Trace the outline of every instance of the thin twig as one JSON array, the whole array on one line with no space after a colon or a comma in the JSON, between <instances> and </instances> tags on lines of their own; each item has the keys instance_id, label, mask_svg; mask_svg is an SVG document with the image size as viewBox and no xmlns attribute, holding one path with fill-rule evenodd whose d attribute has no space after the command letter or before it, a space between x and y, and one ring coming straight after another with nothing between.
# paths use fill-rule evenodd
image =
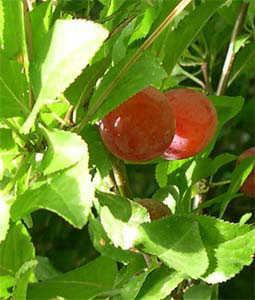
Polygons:
<instances>
[{"instance_id":1,"label":"thin twig","mask_svg":"<svg viewBox=\"0 0 255 300\"><path fill-rule=\"evenodd\" d=\"M244 20L246 16L249 4L248 2L244 2L241 6L240 11L238 15L232 32L230 41L228 49L223 67L221 77L218 86L216 95L222 95L224 94L227 87L228 81L233 64L235 57L235 45L236 39L242 27Z\"/></svg>"},{"instance_id":2,"label":"thin twig","mask_svg":"<svg viewBox=\"0 0 255 300\"><path fill-rule=\"evenodd\" d=\"M189 78L193 81L195 82L203 88L201 89L206 89L205 83L198 78L192 74L191 74L185 70L183 68L181 71L183 74L184 75Z\"/></svg>"},{"instance_id":3,"label":"thin twig","mask_svg":"<svg viewBox=\"0 0 255 300\"><path fill-rule=\"evenodd\" d=\"M128 71L137 61L141 56L145 50L149 48L156 39L162 32L171 22L172 20L184 10L186 6L192 2L192 0L182 0L170 13L166 18L156 29L144 43L137 50L131 57L123 67L116 77L98 98L96 103L91 107L86 116L76 130L80 133L84 127L85 127L92 117L95 114L105 101L109 95L119 82L125 75Z\"/></svg>"},{"instance_id":4,"label":"thin twig","mask_svg":"<svg viewBox=\"0 0 255 300\"><path fill-rule=\"evenodd\" d=\"M201 70L203 75L205 86L205 90L210 94L212 92L212 88L210 80L208 66L208 62L203 62L201 66Z\"/></svg>"}]
</instances>

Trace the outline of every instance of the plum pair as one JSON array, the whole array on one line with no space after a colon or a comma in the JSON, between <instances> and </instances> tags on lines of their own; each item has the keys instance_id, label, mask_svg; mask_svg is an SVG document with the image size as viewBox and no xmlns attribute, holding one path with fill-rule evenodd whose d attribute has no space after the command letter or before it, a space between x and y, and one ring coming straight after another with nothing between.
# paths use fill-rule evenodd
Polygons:
<instances>
[{"instance_id":1,"label":"plum pair","mask_svg":"<svg viewBox=\"0 0 255 300\"><path fill-rule=\"evenodd\" d=\"M193 156L202 151L208 145L216 131L217 123L217 113L211 101L204 95L191 89L183 88L171 90L164 94L152 87L148 87L134 95L107 115L100 123L100 133L105 144L111 153L120 158L128 161L139 162L151 160L163 155L164 159L181 159Z\"/></svg>"}]
</instances>

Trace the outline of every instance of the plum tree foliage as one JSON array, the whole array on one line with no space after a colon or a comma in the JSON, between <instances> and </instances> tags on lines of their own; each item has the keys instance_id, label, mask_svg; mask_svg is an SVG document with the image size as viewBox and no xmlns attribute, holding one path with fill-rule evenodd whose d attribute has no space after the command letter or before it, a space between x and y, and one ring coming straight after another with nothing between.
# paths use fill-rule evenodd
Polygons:
<instances>
[{"instance_id":1,"label":"plum tree foliage","mask_svg":"<svg viewBox=\"0 0 255 300\"><path fill-rule=\"evenodd\" d=\"M255 69L254 22L255 16L254 1L206 0L202 1L182 0L141 1L137 0L46 0L0 0L0 299L28 300L47 299L129 299L252 299L254 290L252 284L255 248L254 191L255 166L254 145L254 75Z\"/></svg>"}]
</instances>

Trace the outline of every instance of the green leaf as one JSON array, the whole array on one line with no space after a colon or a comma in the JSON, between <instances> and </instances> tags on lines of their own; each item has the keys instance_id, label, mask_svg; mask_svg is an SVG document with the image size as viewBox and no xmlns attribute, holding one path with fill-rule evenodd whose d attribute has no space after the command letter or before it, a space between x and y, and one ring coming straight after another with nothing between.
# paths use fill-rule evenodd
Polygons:
<instances>
[{"instance_id":1,"label":"green leaf","mask_svg":"<svg viewBox=\"0 0 255 300\"><path fill-rule=\"evenodd\" d=\"M37 256L36 258L38 263L35 269L35 275L38 281L43 281L59 276L61 273L54 268L50 261L47 257Z\"/></svg>"},{"instance_id":2,"label":"green leaf","mask_svg":"<svg viewBox=\"0 0 255 300\"><path fill-rule=\"evenodd\" d=\"M202 155L206 157L209 155L213 148L215 144L220 132L223 125L236 116L242 109L244 103L244 99L241 97L216 96L209 96L209 99L211 99L216 109L218 118L218 127L213 139L211 142L202 154Z\"/></svg>"},{"instance_id":3,"label":"green leaf","mask_svg":"<svg viewBox=\"0 0 255 300\"><path fill-rule=\"evenodd\" d=\"M32 42L33 50L32 52L33 56L37 56L38 52L40 52L40 48L42 47L42 41L45 39L48 32L50 28L52 21L53 9L51 0L36 6L33 9L30 14L31 23L31 27L33 40Z\"/></svg>"},{"instance_id":4,"label":"green leaf","mask_svg":"<svg viewBox=\"0 0 255 300\"><path fill-rule=\"evenodd\" d=\"M138 229L139 224L150 221L149 216L146 209L137 203L116 195L107 194L103 193L97 193L97 197L99 201L100 205L100 217L102 225L109 238L111 239L115 247L120 247L125 250L129 249L133 247L138 237L139 232Z\"/></svg>"},{"instance_id":5,"label":"green leaf","mask_svg":"<svg viewBox=\"0 0 255 300\"><path fill-rule=\"evenodd\" d=\"M233 198L230 196L236 194L241 187L242 185L253 169L255 165L255 158L253 157L249 157L241 161L236 167L231 177L231 182L229 187L227 193L229 196L224 199L221 204L220 215L222 217L228 205Z\"/></svg>"},{"instance_id":6,"label":"green leaf","mask_svg":"<svg viewBox=\"0 0 255 300\"><path fill-rule=\"evenodd\" d=\"M82 136L87 143L88 145L89 155L90 165L95 166L96 168L99 172L101 177L103 178L107 176L111 170L112 169L112 165L111 158L109 153L105 147L100 136L99 132L97 128L92 126L87 126L81 133Z\"/></svg>"},{"instance_id":7,"label":"green leaf","mask_svg":"<svg viewBox=\"0 0 255 300\"><path fill-rule=\"evenodd\" d=\"M16 225L14 223L9 230L5 241L0 244L0 276L10 276L15 277L15 285L13 293L13 299L25 300L25 296L28 283L31 274L31 270L35 265L34 257L35 257L34 249L29 236L27 232L25 227L20 223Z\"/></svg>"},{"instance_id":8,"label":"green leaf","mask_svg":"<svg viewBox=\"0 0 255 300\"><path fill-rule=\"evenodd\" d=\"M136 299L137 300L141 299L144 300L165 299L178 285L178 284L182 282L185 278L182 274L177 272L173 270L171 270L166 267L162 267L160 268L155 270L150 273L146 279Z\"/></svg>"},{"instance_id":9,"label":"green leaf","mask_svg":"<svg viewBox=\"0 0 255 300\"><path fill-rule=\"evenodd\" d=\"M161 188L165 187L167 185L168 177L168 168L169 162L167 161L162 161L157 164L155 172L155 175L157 182Z\"/></svg>"},{"instance_id":10,"label":"green leaf","mask_svg":"<svg viewBox=\"0 0 255 300\"><path fill-rule=\"evenodd\" d=\"M0 0L0 44L3 51L5 55L9 58L16 58L20 55L22 55L23 43L24 43L23 20L23 0Z\"/></svg>"},{"instance_id":11,"label":"green leaf","mask_svg":"<svg viewBox=\"0 0 255 300\"><path fill-rule=\"evenodd\" d=\"M208 263L208 257L200 235L198 222L194 221L187 217L174 216L141 225L140 236L139 240L144 250L149 253L157 256L167 265L171 268L173 268L185 275L191 276L193 278L198 278L207 271Z\"/></svg>"},{"instance_id":12,"label":"green leaf","mask_svg":"<svg viewBox=\"0 0 255 300\"><path fill-rule=\"evenodd\" d=\"M218 119L219 122L218 127L220 128L228 121L234 117L240 112L242 108L244 103L244 99L241 97L216 96L209 96L209 97L212 101L217 111Z\"/></svg>"},{"instance_id":13,"label":"green leaf","mask_svg":"<svg viewBox=\"0 0 255 300\"><path fill-rule=\"evenodd\" d=\"M196 165L193 171L192 176L192 182L193 184L204 178L206 178L215 174L221 167L230 162L236 160L236 156L231 154L225 153L220 155L219 155L212 160L213 159L207 158L198 158L196 162Z\"/></svg>"},{"instance_id":14,"label":"green leaf","mask_svg":"<svg viewBox=\"0 0 255 300\"><path fill-rule=\"evenodd\" d=\"M46 153L45 153L40 167L45 175L70 167L75 164L82 160L87 154L87 146L80 136L74 133L62 130L54 129L47 129L41 126L41 128L48 143L48 147Z\"/></svg>"},{"instance_id":15,"label":"green leaf","mask_svg":"<svg viewBox=\"0 0 255 300\"><path fill-rule=\"evenodd\" d=\"M152 7L148 7L145 11L141 21L139 22L137 27L130 39L129 43L131 43L137 40L144 38L149 32L151 28L153 22L158 15L159 13L159 4L161 4L162 1L156 1L160 3L157 3Z\"/></svg>"},{"instance_id":16,"label":"green leaf","mask_svg":"<svg viewBox=\"0 0 255 300\"><path fill-rule=\"evenodd\" d=\"M5 238L9 228L10 210L10 206L7 202L3 194L0 191L0 245Z\"/></svg>"},{"instance_id":17,"label":"green leaf","mask_svg":"<svg viewBox=\"0 0 255 300\"><path fill-rule=\"evenodd\" d=\"M179 200L180 197L179 192L176 186L174 186L168 185L167 187L161 188L154 193L152 197L153 199L161 201L169 207L172 213L175 213L176 204Z\"/></svg>"},{"instance_id":18,"label":"green leaf","mask_svg":"<svg viewBox=\"0 0 255 300\"><path fill-rule=\"evenodd\" d=\"M181 21L178 27L168 35L167 40L165 43L165 49L167 49L165 57L163 61L163 65L169 75L178 61L183 52L192 42L210 18L217 10L222 4L223 1L215 0L213 1L207 1L199 6Z\"/></svg>"},{"instance_id":19,"label":"green leaf","mask_svg":"<svg viewBox=\"0 0 255 300\"><path fill-rule=\"evenodd\" d=\"M0 276L0 295L1 299L7 299L11 296L10 292L10 288L15 285L15 278L11 276L5 275L7 276Z\"/></svg>"},{"instance_id":20,"label":"green leaf","mask_svg":"<svg viewBox=\"0 0 255 300\"><path fill-rule=\"evenodd\" d=\"M233 194L237 192L242 185L243 183L250 173L255 165L255 159L254 157L250 157L240 162L235 169L231 177L231 182L228 191L231 194Z\"/></svg>"},{"instance_id":21,"label":"green leaf","mask_svg":"<svg viewBox=\"0 0 255 300\"><path fill-rule=\"evenodd\" d=\"M108 33L102 26L91 21L77 20L58 20L47 35L45 40L41 41L42 45L43 45L37 59L32 66L32 71L31 71L35 94L37 99L32 111L29 117L23 125L23 132L28 133L35 121L37 115L43 105L53 100L57 97L70 85L86 66L107 37Z\"/></svg>"},{"instance_id":22,"label":"green leaf","mask_svg":"<svg viewBox=\"0 0 255 300\"><path fill-rule=\"evenodd\" d=\"M231 72L228 84L228 86L232 84L232 83L239 75L244 69L246 66L252 62L255 62L255 45L254 43L250 43L240 50L235 59Z\"/></svg>"},{"instance_id":23,"label":"green leaf","mask_svg":"<svg viewBox=\"0 0 255 300\"><path fill-rule=\"evenodd\" d=\"M28 299L31 300L40 298L41 300L45 299L46 300L54 298L59 297L66 299L80 299L87 300L92 299L98 295L112 289L115 280L117 269L117 265L110 259L102 256L81 267L54 278L45 281L40 283L31 284L28 290Z\"/></svg>"},{"instance_id":24,"label":"green leaf","mask_svg":"<svg viewBox=\"0 0 255 300\"><path fill-rule=\"evenodd\" d=\"M13 299L16 300L27 300L27 296L26 298L27 292L27 287L30 280L31 274L37 263L37 261L36 260L32 260L24 263L19 270L16 275L16 283L13 292Z\"/></svg>"},{"instance_id":25,"label":"green leaf","mask_svg":"<svg viewBox=\"0 0 255 300\"><path fill-rule=\"evenodd\" d=\"M122 300L133 300L137 299L137 296L144 282L151 271L151 269L145 269L144 272L143 272L139 274L134 274L132 278L131 277L127 284L125 284L120 293L121 297Z\"/></svg>"},{"instance_id":26,"label":"green leaf","mask_svg":"<svg viewBox=\"0 0 255 300\"><path fill-rule=\"evenodd\" d=\"M236 160L237 157L235 155L227 153L225 153L217 156L213 159L212 166L212 174L215 174L220 168L226 164L235 160Z\"/></svg>"},{"instance_id":27,"label":"green leaf","mask_svg":"<svg viewBox=\"0 0 255 300\"><path fill-rule=\"evenodd\" d=\"M34 258L34 249L32 243L30 242L30 238L24 226L20 222L19 224L11 226L6 237L5 241L0 244L0 275L6 275L15 276L16 274L25 262L29 261Z\"/></svg>"},{"instance_id":28,"label":"green leaf","mask_svg":"<svg viewBox=\"0 0 255 300\"><path fill-rule=\"evenodd\" d=\"M18 196L11 209L11 214L13 219L17 220L34 211L40 209L46 209L54 212L61 216L71 224L78 228L82 228L87 222L94 195L94 186L91 181L88 166L87 158L85 158L80 162L71 168L56 173L41 182L36 183L24 193Z\"/></svg>"},{"instance_id":29,"label":"green leaf","mask_svg":"<svg viewBox=\"0 0 255 300\"><path fill-rule=\"evenodd\" d=\"M253 214L251 213L247 213L243 215L242 215L239 221L239 224L242 225L243 225L249 221Z\"/></svg>"},{"instance_id":30,"label":"green leaf","mask_svg":"<svg viewBox=\"0 0 255 300\"><path fill-rule=\"evenodd\" d=\"M114 63L115 64L116 64L122 60L125 56L127 51L129 39L131 35L133 32L135 23L133 22L128 23L128 25L124 28L119 36L114 43L112 50L112 59Z\"/></svg>"},{"instance_id":31,"label":"green leaf","mask_svg":"<svg viewBox=\"0 0 255 300\"><path fill-rule=\"evenodd\" d=\"M86 67L83 71L76 79L65 91L65 96L72 105L80 105L85 102L86 102L93 92L97 81L104 73L106 70L110 62L109 56L91 65ZM82 112L84 116L84 111L82 111Z\"/></svg>"},{"instance_id":32,"label":"green leaf","mask_svg":"<svg viewBox=\"0 0 255 300\"><path fill-rule=\"evenodd\" d=\"M122 262L126 264L127 263L131 261L135 256L139 256L140 255L134 252L123 250L121 248L117 248L112 244L99 220L98 220L94 218L90 220L89 225L89 230L92 242L94 247L99 253L116 261Z\"/></svg>"},{"instance_id":33,"label":"green leaf","mask_svg":"<svg viewBox=\"0 0 255 300\"><path fill-rule=\"evenodd\" d=\"M9 150L15 145L15 143L12 134L12 130L5 128L0 128L0 151Z\"/></svg>"},{"instance_id":34,"label":"green leaf","mask_svg":"<svg viewBox=\"0 0 255 300\"><path fill-rule=\"evenodd\" d=\"M210 263L209 267L205 275L203 275L203 279L208 283L219 283L227 280L233 277L242 270L243 266L249 265L252 261L252 256L255 251L255 231L251 226L230 223L210 217L204 216L193 216L199 223L199 225L201 236L207 251Z\"/></svg>"},{"instance_id":35,"label":"green leaf","mask_svg":"<svg viewBox=\"0 0 255 300\"><path fill-rule=\"evenodd\" d=\"M212 164L213 164L212 160L208 158L198 158L200 159L196 160L196 164L194 169L192 173L192 184L194 184L200 180L204 178L205 178L209 177L212 173L213 168Z\"/></svg>"},{"instance_id":36,"label":"green leaf","mask_svg":"<svg viewBox=\"0 0 255 300\"><path fill-rule=\"evenodd\" d=\"M158 60L154 57L146 54L142 56L135 64L131 66L127 72L125 73L121 81L118 80L118 76L123 73L123 66L125 65L129 58L127 57L118 64L110 69L107 73L103 78L98 88L94 94L91 100L88 112L88 116L91 117L94 122L99 120L116 107L125 101L139 91L151 85L160 83L162 79L166 77L166 73L160 65ZM118 82L114 88L107 97L107 100L101 103L101 99L103 99L104 95L108 89L116 81Z\"/></svg>"},{"instance_id":37,"label":"green leaf","mask_svg":"<svg viewBox=\"0 0 255 300\"><path fill-rule=\"evenodd\" d=\"M212 300L213 288L213 286L210 286L204 283L200 283L198 284L193 286L186 291L183 296L184 300L196 300L200 299L207 300Z\"/></svg>"},{"instance_id":38,"label":"green leaf","mask_svg":"<svg viewBox=\"0 0 255 300\"><path fill-rule=\"evenodd\" d=\"M10 61L1 54L0 55L0 88L1 92L0 97L0 117L4 117L6 118L18 116L24 116L28 115L29 111L28 106L28 94L27 89L28 89L25 76L20 65L14 61Z\"/></svg>"}]
</instances>

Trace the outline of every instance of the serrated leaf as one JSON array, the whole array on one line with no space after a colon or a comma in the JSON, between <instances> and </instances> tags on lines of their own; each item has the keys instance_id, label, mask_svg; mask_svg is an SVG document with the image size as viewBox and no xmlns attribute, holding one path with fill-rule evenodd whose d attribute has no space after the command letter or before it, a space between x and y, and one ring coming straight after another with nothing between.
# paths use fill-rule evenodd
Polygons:
<instances>
[{"instance_id":1,"label":"serrated leaf","mask_svg":"<svg viewBox=\"0 0 255 300\"><path fill-rule=\"evenodd\" d=\"M36 183L24 193L18 196L11 209L11 214L13 219L17 220L34 211L40 209L46 209L54 212L61 216L72 225L78 228L82 228L87 222L94 195L94 186L91 181L90 175L88 169L88 165L87 158L85 158L74 166L62 171L56 173L41 182Z\"/></svg>"},{"instance_id":2,"label":"serrated leaf","mask_svg":"<svg viewBox=\"0 0 255 300\"><path fill-rule=\"evenodd\" d=\"M199 225L201 236L207 251L210 263L209 267L206 273L203 277L204 280L209 283L219 283L227 280L239 273L245 265L249 265L252 261L252 256L255 251L255 231L250 226L230 223L215 218L204 216L193 216L199 223Z\"/></svg>"},{"instance_id":3,"label":"serrated leaf","mask_svg":"<svg viewBox=\"0 0 255 300\"><path fill-rule=\"evenodd\" d=\"M150 273L146 279L136 299L137 300L141 299L144 300L164 299L177 287L179 283L183 281L186 278L182 274L177 272L173 270L171 270L166 267L162 267L160 268L155 270Z\"/></svg>"},{"instance_id":4,"label":"serrated leaf","mask_svg":"<svg viewBox=\"0 0 255 300\"><path fill-rule=\"evenodd\" d=\"M3 49L4 54L9 58L16 58L20 55L22 55L23 43L24 43L23 22L23 4L22 0L0 0L0 41L1 49Z\"/></svg>"},{"instance_id":5,"label":"serrated leaf","mask_svg":"<svg viewBox=\"0 0 255 300\"><path fill-rule=\"evenodd\" d=\"M82 137L84 138L88 145L89 155L90 164L96 167L100 174L102 178L103 178L108 175L112 168L112 164L110 155L106 148L105 147L100 136L98 129L92 126L87 126L81 133Z\"/></svg>"},{"instance_id":6,"label":"serrated leaf","mask_svg":"<svg viewBox=\"0 0 255 300\"><path fill-rule=\"evenodd\" d=\"M11 61L4 57L2 53L0 55L0 88L1 92L0 97L0 117L4 117L6 118L20 116L27 116L29 112L28 105L28 94L27 89L28 89L25 76L20 65L14 61Z\"/></svg>"},{"instance_id":7,"label":"serrated leaf","mask_svg":"<svg viewBox=\"0 0 255 300\"><path fill-rule=\"evenodd\" d=\"M216 250L215 255L217 262L217 266L214 271L214 272L205 278L205 281L212 284L225 281L233 277L241 271L244 266L250 265L253 261L252 257L255 252L255 230L253 230L242 236L239 236L231 240L224 243Z\"/></svg>"},{"instance_id":8,"label":"serrated leaf","mask_svg":"<svg viewBox=\"0 0 255 300\"><path fill-rule=\"evenodd\" d=\"M41 41L43 45L37 59L32 66L32 79L37 100L29 117L23 125L23 132L28 133L35 121L37 115L43 105L59 96L76 78L86 66L108 36L108 32L102 26L91 21L79 20L58 20L48 34L45 40Z\"/></svg>"},{"instance_id":9,"label":"serrated leaf","mask_svg":"<svg viewBox=\"0 0 255 300\"><path fill-rule=\"evenodd\" d=\"M100 217L102 225L109 238L111 239L115 247L120 247L125 250L132 248L137 240L139 232L138 229L139 224L150 221L150 219L146 209L137 203L133 201L128 200L122 197L109 194L101 193L97 193L97 197L99 201L100 205Z\"/></svg>"},{"instance_id":10,"label":"serrated leaf","mask_svg":"<svg viewBox=\"0 0 255 300\"><path fill-rule=\"evenodd\" d=\"M103 255L117 261L125 263L125 264L131 261L134 257L139 255L140 254L133 252L120 249L122 248L117 248L112 244L105 231L102 225L96 218L90 220L89 225L89 230L91 238L91 239L96 250Z\"/></svg>"},{"instance_id":11,"label":"serrated leaf","mask_svg":"<svg viewBox=\"0 0 255 300\"><path fill-rule=\"evenodd\" d=\"M223 1L215 0L213 1L208 1L196 7L194 11L184 18L176 29L169 34L165 43L166 54L163 61L163 65L169 75L178 61L183 52L193 41L212 15L213 15L222 4Z\"/></svg>"},{"instance_id":12,"label":"serrated leaf","mask_svg":"<svg viewBox=\"0 0 255 300\"><path fill-rule=\"evenodd\" d=\"M144 250L149 253L157 256L167 265L171 268L173 268L185 275L191 276L193 278L199 278L207 270L209 262L208 260L207 253L200 235L198 222L197 222L185 217L175 216L162 219L146 224L141 224L140 236L139 240Z\"/></svg>"},{"instance_id":13,"label":"serrated leaf","mask_svg":"<svg viewBox=\"0 0 255 300\"><path fill-rule=\"evenodd\" d=\"M31 285L28 290L28 300L38 299L38 295L40 295L40 299L43 300L59 297L66 299L79 299L88 300L93 298L100 294L108 291L113 287L117 271L117 266L111 259L101 256L96 259L81 267L64 274L45 281L40 283L35 283Z\"/></svg>"},{"instance_id":14,"label":"serrated leaf","mask_svg":"<svg viewBox=\"0 0 255 300\"><path fill-rule=\"evenodd\" d=\"M159 84L162 80L167 75L163 68L160 66L159 62L155 57L146 54L140 57L138 61L130 67L126 73L123 73L123 77L120 82L118 78L119 74L122 74L124 66L130 57L127 57L118 64L110 69L107 73L103 78L98 88L91 99L88 114L92 121L97 121L104 117L109 112L139 91L151 85L155 84ZM117 83L113 90L107 96L107 100L101 103L101 99L104 99L104 95L108 89L116 80Z\"/></svg>"},{"instance_id":15,"label":"serrated leaf","mask_svg":"<svg viewBox=\"0 0 255 300\"><path fill-rule=\"evenodd\" d=\"M65 91L65 96L72 105L77 105L83 103L85 99L86 100L86 102L93 92L94 89L97 81L104 73L110 63L110 58L108 55L107 57L91 65L86 67L83 71L76 79ZM84 110L83 113L84 115Z\"/></svg>"},{"instance_id":16,"label":"serrated leaf","mask_svg":"<svg viewBox=\"0 0 255 300\"><path fill-rule=\"evenodd\" d=\"M70 167L75 164L82 160L87 155L87 146L80 136L76 134L69 131L60 130L56 129L47 129L41 126L41 128L48 143L48 148L44 156L40 167L45 175Z\"/></svg>"}]
</instances>

